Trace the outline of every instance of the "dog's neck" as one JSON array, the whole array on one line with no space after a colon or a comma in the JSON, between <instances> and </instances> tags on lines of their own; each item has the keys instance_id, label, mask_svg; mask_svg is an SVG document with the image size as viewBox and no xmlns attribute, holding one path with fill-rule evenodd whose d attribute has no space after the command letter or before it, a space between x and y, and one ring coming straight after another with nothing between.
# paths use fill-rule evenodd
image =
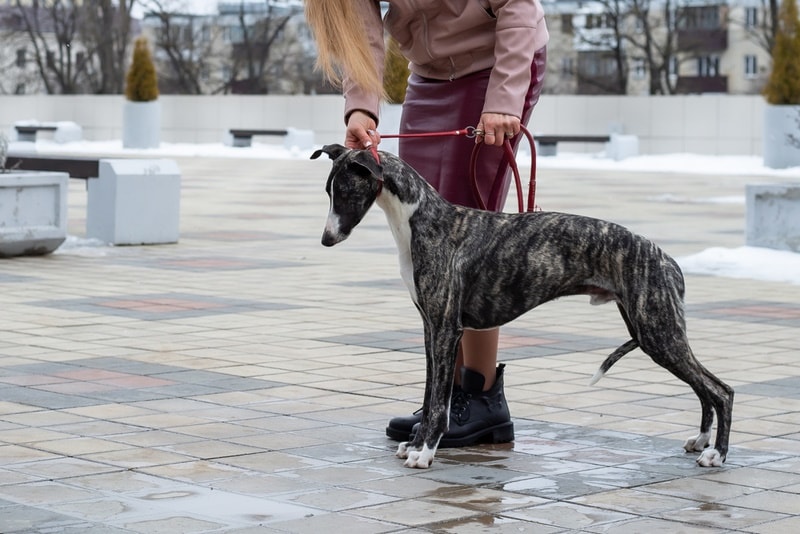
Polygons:
<instances>
[{"instance_id":1,"label":"dog's neck","mask_svg":"<svg viewBox=\"0 0 800 534\"><path fill-rule=\"evenodd\" d=\"M377 203L384 211L396 209L390 204L402 204L418 206L424 204L437 204L444 201L430 184L423 178L410 166L395 156L386 154L382 162L383 171L381 181L382 185L378 192Z\"/></svg>"},{"instance_id":2,"label":"dog's neck","mask_svg":"<svg viewBox=\"0 0 800 534\"><path fill-rule=\"evenodd\" d=\"M383 185L376 198L375 202L384 212L397 247L401 276L407 287L414 302L418 302L414 279L414 260L412 256L412 242L419 233L414 229L419 225L426 225L430 217L437 218L442 211L437 207L446 203L433 187L409 166L395 157L388 157L383 160Z\"/></svg>"}]
</instances>

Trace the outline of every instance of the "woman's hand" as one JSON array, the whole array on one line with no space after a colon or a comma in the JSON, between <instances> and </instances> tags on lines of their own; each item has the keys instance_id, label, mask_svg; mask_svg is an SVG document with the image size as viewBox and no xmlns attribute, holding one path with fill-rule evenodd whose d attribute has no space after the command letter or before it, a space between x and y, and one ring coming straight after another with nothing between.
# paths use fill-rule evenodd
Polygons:
<instances>
[{"instance_id":1,"label":"woman's hand","mask_svg":"<svg viewBox=\"0 0 800 534\"><path fill-rule=\"evenodd\" d=\"M345 146L352 149L365 149L369 148L374 144L376 145L380 143L380 137L377 132L377 126L375 121L369 114L359 111L355 111L350 114L348 120L346 130Z\"/></svg>"},{"instance_id":2,"label":"woman's hand","mask_svg":"<svg viewBox=\"0 0 800 534\"><path fill-rule=\"evenodd\" d=\"M520 120L517 116L494 113L483 113L477 126L476 129L481 131L483 135L477 135L476 142L483 142L489 145L498 146L502 146L506 138L511 138L518 134L520 130Z\"/></svg>"}]
</instances>

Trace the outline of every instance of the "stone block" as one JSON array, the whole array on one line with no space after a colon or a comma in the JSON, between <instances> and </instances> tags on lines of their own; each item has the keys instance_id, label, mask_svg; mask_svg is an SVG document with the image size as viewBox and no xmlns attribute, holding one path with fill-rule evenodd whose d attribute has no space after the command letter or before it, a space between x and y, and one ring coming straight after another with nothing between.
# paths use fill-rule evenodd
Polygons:
<instances>
[{"instance_id":1,"label":"stone block","mask_svg":"<svg viewBox=\"0 0 800 534\"><path fill-rule=\"evenodd\" d=\"M165 159L154 160L142 159L102 159L99 164L99 177L88 181L87 214L87 237L98 239L106 243L118 245L137 245L175 243L179 238L179 227L181 176L179 168L174 161Z\"/></svg>"},{"instance_id":2,"label":"stone block","mask_svg":"<svg viewBox=\"0 0 800 534\"><path fill-rule=\"evenodd\" d=\"M756 184L747 184L746 189L746 245L753 246L800 252L800 182L790 183Z\"/></svg>"}]
</instances>

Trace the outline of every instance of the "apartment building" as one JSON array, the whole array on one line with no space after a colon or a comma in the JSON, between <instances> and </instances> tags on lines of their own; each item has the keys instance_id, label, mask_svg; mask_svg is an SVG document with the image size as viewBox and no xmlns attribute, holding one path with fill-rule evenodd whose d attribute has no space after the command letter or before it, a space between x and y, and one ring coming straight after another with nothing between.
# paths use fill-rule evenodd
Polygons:
<instances>
[{"instance_id":1,"label":"apartment building","mask_svg":"<svg viewBox=\"0 0 800 534\"><path fill-rule=\"evenodd\" d=\"M571 0L544 0L551 37L548 53L549 64L545 88L547 92L565 94L700 94L704 93L759 94L769 73L770 57L765 33L769 16L761 0L693 0L644 2L632 0L601 0L586 2Z\"/></svg>"}]
</instances>

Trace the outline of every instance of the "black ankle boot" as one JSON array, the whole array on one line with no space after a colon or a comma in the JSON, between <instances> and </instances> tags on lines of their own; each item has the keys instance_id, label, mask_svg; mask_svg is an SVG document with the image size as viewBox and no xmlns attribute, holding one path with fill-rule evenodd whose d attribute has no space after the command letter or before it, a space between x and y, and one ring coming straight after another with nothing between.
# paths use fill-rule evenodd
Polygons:
<instances>
[{"instance_id":1,"label":"black ankle boot","mask_svg":"<svg viewBox=\"0 0 800 534\"><path fill-rule=\"evenodd\" d=\"M439 448L463 447L479 443L500 443L514 441L513 425L503 390L503 373L505 365L500 363L497 370L495 383L488 391L484 392L485 377L479 373L466 368L461 368L461 387L454 387L450 411L449 429L440 442ZM412 416L392 419L386 430L388 436L402 441L413 437L421 417L421 409ZM409 438L400 438L401 432L413 421Z\"/></svg>"},{"instance_id":2,"label":"black ankle boot","mask_svg":"<svg viewBox=\"0 0 800 534\"><path fill-rule=\"evenodd\" d=\"M412 415L406 416L395 417L390 420L386 429L386 434L390 439L401 442L410 440L413 428L421 421L422 415L422 408L418 408ZM454 384L451 400L451 405L453 398L460 394L461 387Z\"/></svg>"}]
</instances>

